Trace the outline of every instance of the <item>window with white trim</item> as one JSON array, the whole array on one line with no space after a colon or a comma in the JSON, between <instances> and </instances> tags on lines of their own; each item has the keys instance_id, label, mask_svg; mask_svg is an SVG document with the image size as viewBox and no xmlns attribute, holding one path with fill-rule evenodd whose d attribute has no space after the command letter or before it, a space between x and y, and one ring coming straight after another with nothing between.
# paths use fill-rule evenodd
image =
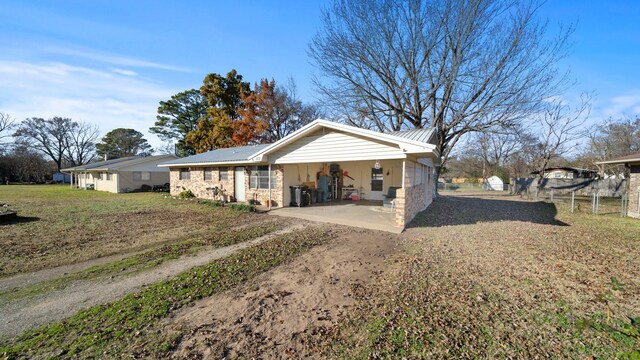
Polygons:
<instances>
[{"instance_id":1,"label":"window with white trim","mask_svg":"<svg viewBox=\"0 0 640 360\"><path fill-rule=\"evenodd\" d=\"M250 175L249 174L250 184L250 189L269 189L269 175L268 166L253 166L249 167ZM276 173L275 169L272 169L271 174L271 189L276 189Z\"/></svg>"},{"instance_id":2,"label":"window with white trim","mask_svg":"<svg viewBox=\"0 0 640 360\"><path fill-rule=\"evenodd\" d=\"M106 175L106 179L107 181L111 181L112 179L112 173L107 172Z\"/></svg>"}]
</instances>

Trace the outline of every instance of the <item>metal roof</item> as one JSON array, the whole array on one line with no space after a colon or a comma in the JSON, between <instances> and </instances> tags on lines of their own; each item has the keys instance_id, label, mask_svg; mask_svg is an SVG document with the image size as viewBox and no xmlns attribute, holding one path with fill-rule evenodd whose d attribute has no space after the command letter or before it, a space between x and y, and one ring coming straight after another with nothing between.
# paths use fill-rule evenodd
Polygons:
<instances>
[{"instance_id":1,"label":"metal roof","mask_svg":"<svg viewBox=\"0 0 640 360\"><path fill-rule=\"evenodd\" d=\"M621 164L633 162L640 162L640 153L635 153L637 154L632 154L625 156L620 157L605 161L597 162L595 163L598 164Z\"/></svg>"},{"instance_id":2,"label":"metal roof","mask_svg":"<svg viewBox=\"0 0 640 360\"><path fill-rule=\"evenodd\" d=\"M117 163L131 160L136 159L141 157L138 156L128 157L122 158L112 159L104 161L95 162L82 165L70 168L62 169L62 171L74 171L87 170L100 167L106 166Z\"/></svg>"},{"instance_id":3,"label":"metal roof","mask_svg":"<svg viewBox=\"0 0 640 360\"><path fill-rule=\"evenodd\" d=\"M420 142L429 143L429 141L435 132L435 128L423 128L419 129L403 130L401 131L391 132L388 134L394 136L406 139Z\"/></svg>"},{"instance_id":4,"label":"metal roof","mask_svg":"<svg viewBox=\"0 0 640 360\"><path fill-rule=\"evenodd\" d=\"M249 161L249 158L255 153L269 146L271 144L262 144L260 145L254 145L222 149L218 149L195 155L163 163L159 166L178 166L185 165L208 164L231 162L242 162Z\"/></svg>"}]
</instances>

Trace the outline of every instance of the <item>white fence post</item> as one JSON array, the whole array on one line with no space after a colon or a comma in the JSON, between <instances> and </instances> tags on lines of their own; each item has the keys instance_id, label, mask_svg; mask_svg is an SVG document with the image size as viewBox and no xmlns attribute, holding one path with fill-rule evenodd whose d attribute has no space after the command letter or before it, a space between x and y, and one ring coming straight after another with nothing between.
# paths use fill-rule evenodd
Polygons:
<instances>
[{"instance_id":1,"label":"white fence post","mask_svg":"<svg viewBox=\"0 0 640 360\"><path fill-rule=\"evenodd\" d=\"M571 194L571 212L574 213L575 203L575 191L572 191Z\"/></svg>"}]
</instances>

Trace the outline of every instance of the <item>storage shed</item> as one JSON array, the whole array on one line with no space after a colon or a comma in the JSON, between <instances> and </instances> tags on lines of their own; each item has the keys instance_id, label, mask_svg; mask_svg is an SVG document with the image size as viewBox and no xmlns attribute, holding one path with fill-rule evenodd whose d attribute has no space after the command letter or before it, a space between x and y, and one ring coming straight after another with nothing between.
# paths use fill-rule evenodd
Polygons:
<instances>
[{"instance_id":1,"label":"storage shed","mask_svg":"<svg viewBox=\"0 0 640 360\"><path fill-rule=\"evenodd\" d=\"M487 179L485 183L487 191L488 190L499 191L503 191L504 189L504 182L497 176L492 176Z\"/></svg>"}]
</instances>

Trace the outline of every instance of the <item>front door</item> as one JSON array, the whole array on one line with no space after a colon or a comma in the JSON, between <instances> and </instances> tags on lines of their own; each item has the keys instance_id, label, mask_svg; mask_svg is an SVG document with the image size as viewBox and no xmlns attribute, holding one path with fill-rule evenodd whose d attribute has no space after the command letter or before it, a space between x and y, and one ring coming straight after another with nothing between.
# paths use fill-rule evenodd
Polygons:
<instances>
[{"instance_id":1,"label":"front door","mask_svg":"<svg viewBox=\"0 0 640 360\"><path fill-rule=\"evenodd\" d=\"M244 167L236 167L234 175L235 187L235 195L236 201L242 202L246 201L245 177Z\"/></svg>"},{"instance_id":2,"label":"front door","mask_svg":"<svg viewBox=\"0 0 640 360\"><path fill-rule=\"evenodd\" d=\"M370 194L367 195L367 198L373 200L383 200L383 181L384 175L383 168L375 169L377 168L371 168L371 185Z\"/></svg>"}]
</instances>

